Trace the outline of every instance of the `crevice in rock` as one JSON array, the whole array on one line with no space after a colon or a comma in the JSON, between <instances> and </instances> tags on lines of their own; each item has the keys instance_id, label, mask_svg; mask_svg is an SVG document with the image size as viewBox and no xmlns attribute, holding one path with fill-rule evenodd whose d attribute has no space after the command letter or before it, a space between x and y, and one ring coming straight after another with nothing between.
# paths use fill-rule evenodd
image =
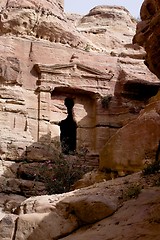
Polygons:
<instances>
[{"instance_id":1,"label":"crevice in rock","mask_svg":"<svg viewBox=\"0 0 160 240\"><path fill-rule=\"evenodd\" d=\"M160 88L160 84L158 82L157 84L145 82L144 82L129 81L124 84L123 89L122 95L127 98L141 101L145 101L149 99L157 94Z\"/></svg>"},{"instance_id":2,"label":"crevice in rock","mask_svg":"<svg viewBox=\"0 0 160 240\"><path fill-rule=\"evenodd\" d=\"M12 239L10 240L16 240L16 236L18 225L18 219L19 219L18 217L15 221L15 226Z\"/></svg>"},{"instance_id":3,"label":"crevice in rock","mask_svg":"<svg viewBox=\"0 0 160 240\"><path fill-rule=\"evenodd\" d=\"M113 123L109 124L97 124L96 127L102 127L106 128L106 127L111 128L115 129L113 128L118 129L120 128L124 125L120 124L116 123L118 124L111 124Z\"/></svg>"}]
</instances>

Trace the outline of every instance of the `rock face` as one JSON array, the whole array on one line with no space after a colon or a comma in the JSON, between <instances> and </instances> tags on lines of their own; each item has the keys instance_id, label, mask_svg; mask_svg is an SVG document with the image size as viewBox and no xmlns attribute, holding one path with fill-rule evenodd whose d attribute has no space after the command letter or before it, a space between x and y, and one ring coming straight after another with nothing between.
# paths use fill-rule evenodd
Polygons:
<instances>
[{"instance_id":1,"label":"rock face","mask_svg":"<svg viewBox=\"0 0 160 240\"><path fill-rule=\"evenodd\" d=\"M78 37L75 37L74 30L70 28L66 21L63 11L62 3L59 1L42 1L44 0L34 1L30 0L26 1L20 1L17 0L13 1L2 1L1 6L0 4L1 10L1 16L0 27L1 31L0 35L8 35L25 36L23 35L33 36L39 39L46 39L52 42L57 42L68 43L72 45L78 44ZM71 33L73 30L73 34ZM68 31L64 30L67 29Z\"/></svg>"},{"instance_id":2,"label":"rock face","mask_svg":"<svg viewBox=\"0 0 160 240\"><path fill-rule=\"evenodd\" d=\"M8 190L13 184L13 180L18 177L17 170L21 161L32 162L39 162L56 158L57 148L60 144L60 131L59 122L67 117L67 110L63 102L68 97L74 99L74 117L77 124L77 150L85 149L88 154L90 160L99 155L108 140L131 121L136 119L151 97L157 94L159 87L158 79L147 69L143 62L145 54L144 50L136 44L132 44L132 40L136 27L136 22L124 8L116 7L99 6L93 9L85 16L77 16L63 13L63 1L9 1L0 2L0 136L0 154L2 169L1 187L5 186L6 180L10 182ZM14 187L14 193L25 192L25 197L32 193L33 185L36 189L37 195L41 192L45 193L44 187L39 182L36 186L24 176L23 181L16 180ZM107 168L108 161L105 154L101 158L101 167ZM155 151L157 142L152 145ZM113 166L117 165L113 157ZM142 161L137 163L142 167ZM98 157L96 163L98 167ZM124 162L128 165L128 160Z\"/></svg>"},{"instance_id":3,"label":"rock face","mask_svg":"<svg viewBox=\"0 0 160 240\"><path fill-rule=\"evenodd\" d=\"M141 20L137 26L137 29L136 34L133 41L144 47L147 53L145 58L145 62L149 69L158 76L158 79L160 77L159 64L159 50L160 52L159 43L159 19L160 5L159 1L144 0L143 5L142 5L140 14L141 18Z\"/></svg>"},{"instance_id":4,"label":"rock face","mask_svg":"<svg viewBox=\"0 0 160 240\"><path fill-rule=\"evenodd\" d=\"M122 54L122 47L124 55L138 53L136 50L137 47L132 45L130 39L133 36L136 22L125 8L121 7L103 6L97 6L91 10L88 14L80 19L76 25L78 30L82 32L88 39L91 43L95 43L97 46L105 51L107 50L112 51L112 55L116 54L119 49L119 54ZM128 50L130 47L130 51ZM140 59L140 54L139 57Z\"/></svg>"},{"instance_id":5,"label":"rock face","mask_svg":"<svg viewBox=\"0 0 160 240\"><path fill-rule=\"evenodd\" d=\"M116 169L119 171L137 171L143 169L145 162L151 162L155 160L156 154L157 149L158 149L160 133L160 99L158 95L154 101L147 105L147 106L142 112L141 110L140 116L136 119L130 122L118 131L113 137L109 139L101 153L100 168L105 168ZM107 159L108 160L103 162L103 159Z\"/></svg>"},{"instance_id":6,"label":"rock face","mask_svg":"<svg viewBox=\"0 0 160 240\"><path fill-rule=\"evenodd\" d=\"M160 109L160 93L158 93L156 97L151 100L145 109L141 112L139 117L135 120L125 126L116 133L113 137L109 139L101 153L100 162L101 168L121 169L125 169L130 170L142 168L144 163L150 161L148 162L155 160L156 156L156 149L158 149L159 142L160 136ZM160 7L158 1L152 1L146 0L143 4L141 10L141 17L142 21L138 23L136 33L134 37L133 42L138 44L144 47L147 53L145 57L145 63L151 71L155 73L158 77L160 76L159 65L159 32L158 34L159 25L158 21L159 17Z\"/></svg>"}]
</instances>

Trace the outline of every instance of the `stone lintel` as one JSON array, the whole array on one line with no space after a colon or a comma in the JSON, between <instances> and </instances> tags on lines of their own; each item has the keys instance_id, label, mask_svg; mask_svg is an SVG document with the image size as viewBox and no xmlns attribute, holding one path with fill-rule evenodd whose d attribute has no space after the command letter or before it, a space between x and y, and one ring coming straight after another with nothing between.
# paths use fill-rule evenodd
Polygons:
<instances>
[{"instance_id":1,"label":"stone lintel","mask_svg":"<svg viewBox=\"0 0 160 240\"><path fill-rule=\"evenodd\" d=\"M65 69L71 69L71 76L72 78L72 73L74 77L74 72L78 72L78 70L83 71L83 73L80 73L79 71L79 76L80 76L84 78L89 78L107 80L111 80L113 76L113 73L109 72L103 72L95 68L89 67L85 65L80 63L77 63L73 62L75 63L63 64L48 65L46 64L36 64L34 65L34 69L36 70L38 74L46 73L55 75L59 74L61 75L63 71L65 75Z\"/></svg>"},{"instance_id":2,"label":"stone lintel","mask_svg":"<svg viewBox=\"0 0 160 240\"><path fill-rule=\"evenodd\" d=\"M93 99L97 99L101 97L101 96L98 92L94 92L87 90L82 89L80 88L64 87L55 87L52 91L51 95L52 94L53 95L59 93L67 93L79 95L84 95L88 96Z\"/></svg>"}]
</instances>

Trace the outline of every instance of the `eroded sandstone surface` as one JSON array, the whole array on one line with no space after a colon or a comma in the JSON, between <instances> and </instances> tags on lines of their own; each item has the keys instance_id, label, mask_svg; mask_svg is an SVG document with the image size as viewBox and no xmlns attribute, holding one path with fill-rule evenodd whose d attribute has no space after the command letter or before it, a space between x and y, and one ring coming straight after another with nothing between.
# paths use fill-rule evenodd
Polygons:
<instances>
[{"instance_id":1,"label":"eroded sandstone surface","mask_svg":"<svg viewBox=\"0 0 160 240\"><path fill-rule=\"evenodd\" d=\"M140 15L142 20L138 23L137 28L136 34L134 38L134 42L137 43L145 48L146 52L145 62L149 69L158 76L158 79L160 77L159 68L159 17L160 5L159 1L153 0L154 1L149 0L145 0L142 5Z\"/></svg>"}]
</instances>

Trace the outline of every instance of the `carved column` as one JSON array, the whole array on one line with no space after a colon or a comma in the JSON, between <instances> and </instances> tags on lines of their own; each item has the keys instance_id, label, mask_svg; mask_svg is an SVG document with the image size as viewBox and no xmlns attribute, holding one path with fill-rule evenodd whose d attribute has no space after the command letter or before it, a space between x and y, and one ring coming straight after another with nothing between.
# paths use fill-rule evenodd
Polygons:
<instances>
[{"instance_id":1,"label":"carved column","mask_svg":"<svg viewBox=\"0 0 160 240\"><path fill-rule=\"evenodd\" d=\"M51 139L50 124L50 110L51 92L51 88L49 87L42 87L42 86L37 89L38 97L38 128L37 139L38 143L40 141L46 143L50 143Z\"/></svg>"}]
</instances>

